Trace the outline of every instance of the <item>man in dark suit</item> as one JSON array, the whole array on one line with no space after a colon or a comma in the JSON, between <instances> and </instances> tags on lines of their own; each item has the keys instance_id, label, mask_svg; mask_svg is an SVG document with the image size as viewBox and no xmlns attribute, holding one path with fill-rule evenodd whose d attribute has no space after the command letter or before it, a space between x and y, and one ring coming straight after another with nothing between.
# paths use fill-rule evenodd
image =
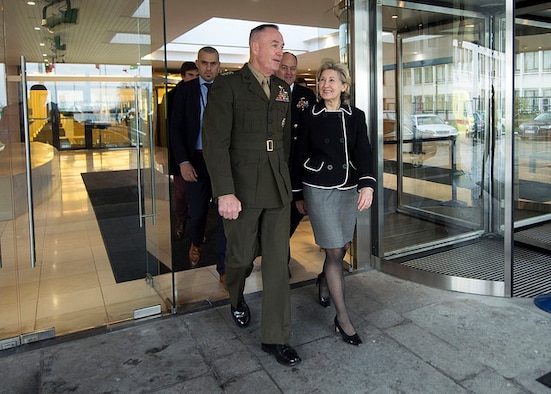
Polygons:
<instances>
[{"instance_id":1,"label":"man in dark suit","mask_svg":"<svg viewBox=\"0 0 551 394\"><path fill-rule=\"evenodd\" d=\"M232 317L239 327L247 327L250 321L250 310L243 296L246 279L251 271L251 263L255 257L259 247L262 251L262 279L263 285L261 331L263 351L274 355L281 364L291 366L300 363L300 358L295 350L288 345L291 331L290 291L287 264L289 237L291 189L288 165L290 138L290 89L287 83L273 75L279 66L283 51L283 38L276 25L259 25L251 31L249 39L250 59L240 70L232 74L218 77L213 85L204 118L203 140L206 160L213 186L214 195L218 200L219 213L224 217L224 227L227 239L226 262L227 283L230 296Z\"/></svg>"},{"instance_id":2,"label":"man in dark suit","mask_svg":"<svg viewBox=\"0 0 551 394\"><path fill-rule=\"evenodd\" d=\"M178 164L174 159L174 155L170 155L170 159L169 166L170 172L173 176L173 189L174 209L176 217L175 233L178 238L183 238L185 231L188 215L188 203L186 195L186 187L185 182L181 175ZM183 84L198 77L199 75L197 67L195 63L190 61L182 62L180 69L180 74L182 79L174 88L167 92L164 102L166 109L167 122L170 128L174 98L178 90L181 89Z\"/></svg>"},{"instance_id":3,"label":"man in dark suit","mask_svg":"<svg viewBox=\"0 0 551 394\"><path fill-rule=\"evenodd\" d=\"M299 85L296 81L297 68L298 60L296 56L290 52L284 52L276 75L287 82L290 86L291 90L291 141L289 163L289 168L292 169L294 168L293 164L295 160L295 148L297 139L300 133L300 119L301 115L315 104L316 100L315 93L309 88ZM298 210L294 202L291 203L290 236L292 236L304 216Z\"/></svg>"},{"instance_id":4,"label":"man in dark suit","mask_svg":"<svg viewBox=\"0 0 551 394\"><path fill-rule=\"evenodd\" d=\"M181 89L177 90L174 101L170 130L173 156L186 183L186 191L189 208L188 231L191 242L189 253L189 258L192 268L200 262L208 212L212 195L212 190L210 178L203 155L202 138L202 127L203 115L207 102L207 95L211 85L218 73L220 65L218 51L211 47L204 47L199 50L196 62L199 73L199 78L184 83ZM220 216L217 237L217 268L222 284L226 287L226 281L224 261L225 249L225 239L223 231L222 219Z\"/></svg>"}]
</instances>

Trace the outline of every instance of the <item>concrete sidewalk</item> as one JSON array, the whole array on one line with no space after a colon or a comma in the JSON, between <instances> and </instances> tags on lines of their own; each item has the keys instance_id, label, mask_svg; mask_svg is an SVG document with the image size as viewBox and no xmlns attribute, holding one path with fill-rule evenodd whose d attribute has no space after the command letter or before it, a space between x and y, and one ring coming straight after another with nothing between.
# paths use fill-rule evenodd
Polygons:
<instances>
[{"instance_id":1,"label":"concrete sidewalk","mask_svg":"<svg viewBox=\"0 0 551 394\"><path fill-rule=\"evenodd\" d=\"M99 392L142 393L389 393L550 393L551 389L535 380L551 371L551 315L537 308L531 299L511 299L461 294L431 288L395 278L374 270L355 273L346 277L347 302L356 328L364 343L359 347L348 345L333 331L334 308L321 308L316 302L317 287L310 285L292 289L293 325L292 343L304 361L292 369L278 364L273 357L261 351L259 323L261 299L259 294L246 296L252 315L251 325L245 329L238 329L231 318L228 304L198 312L160 318L95 331L79 338L60 338L0 352L0 393L94 393Z\"/></svg>"}]
</instances>

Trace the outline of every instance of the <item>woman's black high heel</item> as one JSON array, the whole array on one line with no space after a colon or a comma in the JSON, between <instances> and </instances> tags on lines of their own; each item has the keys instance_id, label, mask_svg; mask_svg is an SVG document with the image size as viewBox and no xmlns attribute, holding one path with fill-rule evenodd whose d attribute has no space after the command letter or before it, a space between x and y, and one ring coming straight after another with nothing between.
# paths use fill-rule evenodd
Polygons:
<instances>
[{"instance_id":1,"label":"woman's black high heel","mask_svg":"<svg viewBox=\"0 0 551 394\"><path fill-rule=\"evenodd\" d=\"M335 331L340 333L342 337L343 341L349 344L357 346L362 343L362 341L358 335L359 334L355 333L351 336L347 335L341 327L338 321L337 317L336 315L334 321L335 327Z\"/></svg>"},{"instance_id":2,"label":"woman's black high heel","mask_svg":"<svg viewBox=\"0 0 551 394\"><path fill-rule=\"evenodd\" d=\"M325 280L325 276L323 272L318 275L316 282L317 287L318 285L318 296L319 302L322 307L326 307L330 306L330 296L325 297L321 295L321 290L322 286L321 283L324 278Z\"/></svg>"}]
</instances>

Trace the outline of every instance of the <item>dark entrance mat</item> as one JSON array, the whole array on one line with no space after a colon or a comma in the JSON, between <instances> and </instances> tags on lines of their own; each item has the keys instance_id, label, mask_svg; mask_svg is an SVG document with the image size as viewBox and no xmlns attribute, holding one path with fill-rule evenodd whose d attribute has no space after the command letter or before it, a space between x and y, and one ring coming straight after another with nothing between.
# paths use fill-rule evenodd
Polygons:
<instances>
[{"instance_id":1,"label":"dark entrance mat","mask_svg":"<svg viewBox=\"0 0 551 394\"><path fill-rule=\"evenodd\" d=\"M451 170L438 167L433 167L424 165L419 167L415 167L408 163L403 163L403 176L411 178L425 180L448 185L452 183L452 177ZM518 182L518 188L519 198L537 202L545 202L551 200L549 192L549 183L538 182L520 179ZM470 174L457 170L453 175L455 179L456 186L464 188L473 188L478 185L479 181L471 178ZM388 173L397 173L397 162L392 160L384 160L384 171Z\"/></svg>"},{"instance_id":2,"label":"dark entrance mat","mask_svg":"<svg viewBox=\"0 0 551 394\"><path fill-rule=\"evenodd\" d=\"M519 198L532 201L539 202L546 202L551 200L549 191L550 187L549 183L545 183L525 180L519 180L519 187L518 185L519 193Z\"/></svg>"},{"instance_id":3,"label":"dark entrance mat","mask_svg":"<svg viewBox=\"0 0 551 394\"><path fill-rule=\"evenodd\" d=\"M411 178L425 180L448 185L452 183L452 175L451 170L439 167L434 167L425 165L416 167L409 163L403 163L403 176ZM398 163L393 160L384 160L384 171L388 173L396 174L397 172ZM457 182L465 173L460 170L455 170L454 176Z\"/></svg>"},{"instance_id":4,"label":"dark entrance mat","mask_svg":"<svg viewBox=\"0 0 551 394\"><path fill-rule=\"evenodd\" d=\"M147 273L154 275L170 272L169 265L175 271L182 271L192 268L189 262L188 253L190 241L187 236L182 239L177 238L173 233L171 237L172 253L172 264L166 264L158 260L146 250L146 239L145 228L139 227L137 176L136 170L123 170L83 173L81 174L94 210L114 275L117 283L145 278ZM197 267L215 264L215 237L216 213L213 206L207 219L206 242L203 246L203 252L201 261Z\"/></svg>"},{"instance_id":5,"label":"dark entrance mat","mask_svg":"<svg viewBox=\"0 0 551 394\"><path fill-rule=\"evenodd\" d=\"M550 388L551 388L551 372L550 372L546 374L537 379L536 380L546 386Z\"/></svg>"},{"instance_id":6,"label":"dark entrance mat","mask_svg":"<svg viewBox=\"0 0 551 394\"><path fill-rule=\"evenodd\" d=\"M159 274L159 261L146 250L145 230L139 226L138 206L137 171L124 170L126 171L115 171L84 173L81 174L94 210L115 279L117 283L145 278L147 273L154 275Z\"/></svg>"}]
</instances>

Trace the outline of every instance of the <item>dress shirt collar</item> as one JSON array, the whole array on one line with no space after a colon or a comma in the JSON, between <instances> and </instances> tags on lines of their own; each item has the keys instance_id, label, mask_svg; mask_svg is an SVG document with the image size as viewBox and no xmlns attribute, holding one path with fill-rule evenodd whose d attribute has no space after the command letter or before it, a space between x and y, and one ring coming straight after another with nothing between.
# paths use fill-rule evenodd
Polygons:
<instances>
[{"instance_id":1,"label":"dress shirt collar","mask_svg":"<svg viewBox=\"0 0 551 394\"><path fill-rule=\"evenodd\" d=\"M199 76L198 78L199 80L199 85L202 86L205 84L210 84L214 81L207 81L203 79L203 78Z\"/></svg>"},{"instance_id":2,"label":"dress shirt collar","mask_svg":"<svg viewBox=\"0 0 551 394\"><path fill-rule=\"evenodd\" d=\"M270 80L270 76L266 77L252 66L250 63L247 63L247 65L254 76L258 81L261 86L264 79L268 79L268 81Z\"/></svg>"}]
</instances>

